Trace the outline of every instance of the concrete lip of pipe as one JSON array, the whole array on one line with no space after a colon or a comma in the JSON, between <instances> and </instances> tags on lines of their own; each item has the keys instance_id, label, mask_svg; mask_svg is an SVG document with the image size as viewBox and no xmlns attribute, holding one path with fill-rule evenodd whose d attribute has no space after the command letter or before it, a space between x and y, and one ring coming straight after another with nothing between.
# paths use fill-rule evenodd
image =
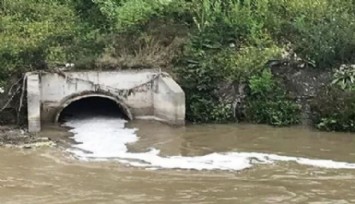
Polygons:
<instances>
[{"instance_id":1,"label":"concrete lip of pipe","mask_svg":"<svg viewBox=\"0 0 355 204\"><path fill-rule=\"evenodd\" d=\"M114 102L115 102L118 107L126 117L129 120L133 120L133 118L132 114L127 105L126 105L120 100L116 97L104 94L94 93L88 93L87 92L77 95L75 95L66 100L58 107L57 112L54 119L54 122L57 123L59 122L59 119L63 111L69 106L73 103L84 99L96 97L108 99Z\"/></svg>"}]
</instances>

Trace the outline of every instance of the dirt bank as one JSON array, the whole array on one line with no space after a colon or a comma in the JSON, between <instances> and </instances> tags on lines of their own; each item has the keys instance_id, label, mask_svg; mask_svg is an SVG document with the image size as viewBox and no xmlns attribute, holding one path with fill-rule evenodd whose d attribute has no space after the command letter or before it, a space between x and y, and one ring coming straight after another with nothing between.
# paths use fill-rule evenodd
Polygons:
<instances>
[{"instance_id":1,"label":"dirt bank","mask_svg":"<svg viewBox=\"0 0 355 204\"><path fill-rule=\"evenodd\" d=\"M43 137L36 135L27 133L26 131L17 127L13 126L0 126L0 147L16 147L25 148L27 149L42 146L54 146L55 144L47 137Z\"/></svg>"}]
</instances>

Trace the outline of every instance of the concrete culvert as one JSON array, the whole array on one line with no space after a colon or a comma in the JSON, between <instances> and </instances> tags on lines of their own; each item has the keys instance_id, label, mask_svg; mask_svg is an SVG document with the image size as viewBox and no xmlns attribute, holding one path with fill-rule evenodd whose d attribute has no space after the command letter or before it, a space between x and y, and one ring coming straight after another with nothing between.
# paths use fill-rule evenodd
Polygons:
<instances>
[{"instance_id":1,"label":"concrete culvert","mask_svg":"<svg viewBox=\"0 0 355 204\"><path fill-rule=\"evenodd\" d=\"M130 70L108 71L87 71L51 73L41 72L26 73L27 78L26 85L28 131L33 133L41 131L41 125L47 123L56 123L66 115L71 114L82 106L79 105L71 111L65 109L72 104L90 97L100 97L116 102L117 105L128 119L152 119L157 120L174 125L183 125L185 122L185 94L179 85L167 74L155 69L149 70ZM95 102L96 105L102 102Z\"/></svg>"},{"instance_id":2,"label":"concrete culvert","mask_svg":"<svg viewBox=\"0 0 355 204\"><path fill-rule=\"evenodd\" d=\"M109 117L117 117L126 119L131 121L131 115L128 109L118 102L108 97L96 96L90 96L88 97L84 97L77 99L72 100L67 102L58 112L56 117L56 121L61 123L73 118L82 118L102 116Z\"/></svg>"}]
</instances>

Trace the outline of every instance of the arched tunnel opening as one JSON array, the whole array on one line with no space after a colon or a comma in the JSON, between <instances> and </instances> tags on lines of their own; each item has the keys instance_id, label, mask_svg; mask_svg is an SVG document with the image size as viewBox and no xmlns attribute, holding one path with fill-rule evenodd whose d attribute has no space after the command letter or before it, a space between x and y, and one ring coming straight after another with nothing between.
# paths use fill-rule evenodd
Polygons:
<instances>
[{"instance_id":1,"label":"arched tunnel opening","mask_svg":"<svg viewBox=\"0 0 355 204\"><path fill-rule=\"evenodd\" d=\"M60 111L59 111L55 121L62 123L67 121L71 119L79 118L102 117L100 116L109 117L114 117L126 119L131 120L129 111L116 101L109 98L102 97L98 96L93 96L91 97L87 97L76 100L70 103L66 106Z\"/></svg>"}]
</instances>

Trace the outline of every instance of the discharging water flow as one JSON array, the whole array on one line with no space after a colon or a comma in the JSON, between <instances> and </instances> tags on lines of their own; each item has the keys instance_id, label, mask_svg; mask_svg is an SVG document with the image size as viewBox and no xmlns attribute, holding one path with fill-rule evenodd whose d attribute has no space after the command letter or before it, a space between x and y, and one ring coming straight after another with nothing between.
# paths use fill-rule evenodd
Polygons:
<instances>
[{"instance_id":1,"label":"discharging water flow","mask_svg":"<svg viewBox=\"0 0 355 204\"><path fill-rule=\"evenodd\" d=\"M184 127L173 127L152 121L124 121L113 110L100 110L105 114L88 115L85 111L75 115L72 110L63 114L63 125L68 126L73 138L79 144L73 143L64 151L60 148L43 148L28 150L0 148L0 204L60 204L67 203L86 204L109 203L119 204L146 203L156 204L205 203L229 204L234 203L269 204L282 203L335 203L348 204L355 203L355 155L354 151L355 141L353 134L317 132L303 127L273 128L268 126L244 124L206 125L188 125ZM68 129L47 126L41 134L48 137L68 134ZM90 101L86 101L88 110L97 110ZM78 104L73 108L77 110L85 106Z\"/></svg>"},{"instance_id":2,"label":"discharging water flow","mask_svg":"<svg viewBox=\"0 0 355 204\"><path fill-rule=\"evenodd\" d=\"M335 161L328 159L320 159L299 157L282 155L252 152L215 152L201 156L183 156L179 155L167 156L160 156L160 150L152 147L146 152L136 153L128 151L127 145L140 141L136 133L137 129L125 127L126 121L117 117L97 116L86 118L75 118L68 121L63 125L73 128L69 131L74 133L74 140L80 144L74 145L69 151L75 155L78 159L87 160L115 160L121 163L129 164L130 166L150 168L165 169L222 170L231 170L236 171L251 168L255 165L271 165L277 162L294 162L300 165L306 165L323 168L340 169L355 169L355 163L351 163L339 161Z\"/></svg>"}]
</instances>

